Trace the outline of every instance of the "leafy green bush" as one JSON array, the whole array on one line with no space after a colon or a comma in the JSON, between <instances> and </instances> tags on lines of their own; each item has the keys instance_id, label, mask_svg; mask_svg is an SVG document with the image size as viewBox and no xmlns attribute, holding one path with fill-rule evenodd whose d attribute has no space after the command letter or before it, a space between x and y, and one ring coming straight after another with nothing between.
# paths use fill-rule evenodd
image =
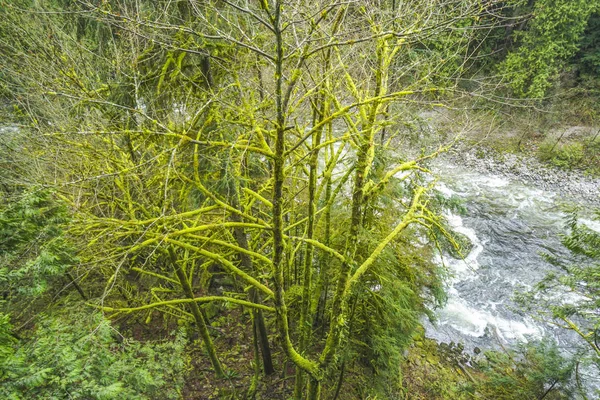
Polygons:
<instances>
[{"instance_id":1,"label":"leafy green bush","mask_svg":"<svg viewBox=\"0 0 600 400\"><path fill-rule=\"evenodd\" d=\"M3 284L4 293L10 302L19 299L29 301L31 297L35 298L47 291L53 281L62 277L69 266L75 263L74 251L63 235L63 228L68 221L68 211L65 205L53 198L52 193L46 190L33 189L23 193L0 209L0 280Z\"/></svg>"},{"instance_id":2,"label":"leafy green bush","mask_svg":"<svg viewBox=\"0 0 600 400\"><path fill-rule=\"evenodd\" d=\"M122 338L99 313L88 315L73 313L41 317L32 339L16 344L7 342L9 325L8 320L0 319L0 358L0 391L0 398L9 399L126 399L180 399L186 360L184 353L185 336L180 332L174 340L161 343L145 343Z\"/></svg>"},{"instance_id":3,"label":"leafy green bush","mask_svg":"<svg viewBox=\"0 0 600 400\"><path fill-rule=\"evenodd\" d=\"M3 377L4 373L3 367L9 358L14 354L14 350L13 346L16 340L16 338L11 334L12 329L12 325L10 323L10 319L9 315L0 312L0 379Z\"/></svg>"},{"instance_id":4,"label":"leafy green bush","mask_svg":"<svg viewBox=\"0 0 600 400\"><path fill-rule=\"evenodd\" d=\"M583 161L584 167L587 172L591 174L596 176L600 176L600 140L597 136L585 142L584 148L585 150L585 155Z\"/></svg>"},{"instance_id":5,"label":"leafy green bush","mask_svg":"<svg viewBox=\"0 0 600 400\"><path fill-rule=\"evenodd\" d=\"M574 369L574 361L563 358L554 342L544 341L524 344L512 350L496 351L488 351L483 355L473 356L465 352L463 344L439 344L422 336L415 338L415 345L409 350L403 365L403 391L406 398L422 400L464 400L469 399L502 400L529 399L564 400L573 398L573 386L570 380Z\"/></svg>"},{"instance_id":6,"label":"leafy green bush","mask_svg":"<svg viewBox=\"0 0 600 400\"><path fill-rule=\"evenodd\" d=\"M485 361L480 363L480 367L488 378L479 386L478 390L485 398L502 399L510 400L515 399L569 399L572 391L571 378L574 368L574 363L562 357L555 343L547 341L543 341L522 345L517 351L497 352L485 352Z\"/></svg>"},{"instance_id":7,"label":"leafy green bush","mask_svg":"<svg viewBox=\"0 0 600 400\"><path fill-rule=\"evenodd\" d=\"M584 146L580 143L556 144L547 141L541 144L538 153L539 157L542 161L550 163L558 167L566 169L571 169L580 166L584 158Z\"/></svg>"},{"instance_id":8,"label":"leafy green bush","mask_svg":"<svg viewBox=\"0 0 600 400\"><path fill-rule=\"evenodd\" d=\"M402 398L418 400L464 400L477 398L474 394L474 390L470 376L466 373L466 369L460 367L456 354L448 355L448 350L460 348L452 344L449 346L444 343L438 343L434 340L425 338L424 330L414 335L414 346L407 352L403 365L403 379ZM458 351L462 353L463 347Z\"/></svg>"}]
</instances>

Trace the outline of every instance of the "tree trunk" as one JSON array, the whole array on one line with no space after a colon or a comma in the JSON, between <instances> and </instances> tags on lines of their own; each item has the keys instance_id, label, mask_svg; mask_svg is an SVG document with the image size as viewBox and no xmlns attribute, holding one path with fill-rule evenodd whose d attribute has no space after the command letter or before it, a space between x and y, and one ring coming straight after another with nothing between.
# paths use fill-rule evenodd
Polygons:
<instances>
[{"instance_id":1,"label":"tree trunk","mask_svg":"<svg viewBox=\"0 0 600 400\"><path fill-rule=\"evenodd\" d=\"M208 330L207 323L203 316L197 302L190 302L190 308L210 359L212 365L217 377L221 378L225 376L221 365L217 356L216 351ZM195 297L192 289L189 283L188 278L182 268L177 263L177 258L173 249L169 249L169 254L178 279L185 294L189 299L194 299Z\"/></svg>"},{"instance_id":2,"label":"tree trunk","mask_svg":"<svg viewBox=\"0 0 600 400\"><path fill-rule=\"evenodd\" d=\"M264 374L269 375L275 372L273 365L270 347L268 340L268 334L262 310L256 309L252 309L253 319L258 331L258 341L262 356ZM246 250L250 250L247 235L243 228L237 226L233 231L234 237L239 246ZM258 273L251 258L248 254L240 252L238 255L241 266L248 272ZM236 185L231 185L232 193L232 202L234 207L239 209L239 192ZM250 301L259 304L261 301L260 294L253 286L249 291ZM241 217L237 214L232 214L231 220L235 222L241 222Z\"/></svg>"}]
</instances>

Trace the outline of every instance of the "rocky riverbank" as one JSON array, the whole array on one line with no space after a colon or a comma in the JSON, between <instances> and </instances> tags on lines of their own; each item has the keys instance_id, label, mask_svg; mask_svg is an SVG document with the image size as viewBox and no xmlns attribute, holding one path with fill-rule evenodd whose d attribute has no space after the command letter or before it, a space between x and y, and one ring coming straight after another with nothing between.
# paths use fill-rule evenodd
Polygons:
<instances>
[{"instance_id":1,"label":"rocky riverbank","mask_svg":"<svg viewBox=\"0 0 600 400\"><path fill-rule=\"evenodd\" d=\"M566 200L572 199L594 206L600 206L600 179L587 176L580 171L574 170L568 171L546 165L535 158L528 156L509 153L501 153L486 147L470 147L459 145L441 157L452 163L477 170L481 172L495 174L519 181L543 189L555 192Z\"/></svg>"}]
</instances>

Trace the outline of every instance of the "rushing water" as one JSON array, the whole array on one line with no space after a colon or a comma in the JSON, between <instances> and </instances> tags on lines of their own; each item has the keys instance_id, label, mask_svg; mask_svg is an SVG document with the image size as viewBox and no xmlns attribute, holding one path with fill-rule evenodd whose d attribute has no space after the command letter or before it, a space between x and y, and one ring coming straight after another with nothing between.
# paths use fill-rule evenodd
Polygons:
<instances>
[{"instance_id":1,"label":"rushing water","mask_svg":"<svg viewBox=\"0 0 600 400\"><path fill-rule=\"evenodd\" d=\"M562 348L567 349L579 340L571 333L544 323L520 311L513 301L514 292L532 287L549 272L556 269L540 255L546 253L561 257L569 257L569 253L560 242L559 234L564 231L565 216L561 206L565 201L557 193L543 190L503 177L480 173L458 166L442 162L435 167L440 179L437 188L445 197L459 200L466 209L464 216L448 213L447 218L453 229L467 236L473 244L472 250L462 261L448 256L443 259L451 274L448 290L448 301L445 307L437 311L438 322L434 325L426 323L427 335L441 342L464 342L467 352L475 347L492 348L549 336L554 338ZM598 223L587 222L592 229L599 229Z\"/></svg>"}]
</instances>

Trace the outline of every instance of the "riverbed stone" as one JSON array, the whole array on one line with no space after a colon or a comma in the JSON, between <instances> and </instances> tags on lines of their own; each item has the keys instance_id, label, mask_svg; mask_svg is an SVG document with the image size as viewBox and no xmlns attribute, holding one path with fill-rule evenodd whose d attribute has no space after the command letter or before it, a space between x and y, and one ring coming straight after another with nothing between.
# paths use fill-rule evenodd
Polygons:
<instances>
[{"instance_id":1,"label":"riverbed stone","mask_svg":"<svg viewBox=\"0 0 600 400\"><path fill-rule=\"evenodd\" d=\"M477 170L483 173L495 174L546 190L553 191L566 200L570 197L592 206L600 206L600 179L590 177L577 170L566 171L542 163L534 157L509 153L502 154L485 147L459 145L444 155L443 158L453 163Z\"/></svg>"}]
</instances>

